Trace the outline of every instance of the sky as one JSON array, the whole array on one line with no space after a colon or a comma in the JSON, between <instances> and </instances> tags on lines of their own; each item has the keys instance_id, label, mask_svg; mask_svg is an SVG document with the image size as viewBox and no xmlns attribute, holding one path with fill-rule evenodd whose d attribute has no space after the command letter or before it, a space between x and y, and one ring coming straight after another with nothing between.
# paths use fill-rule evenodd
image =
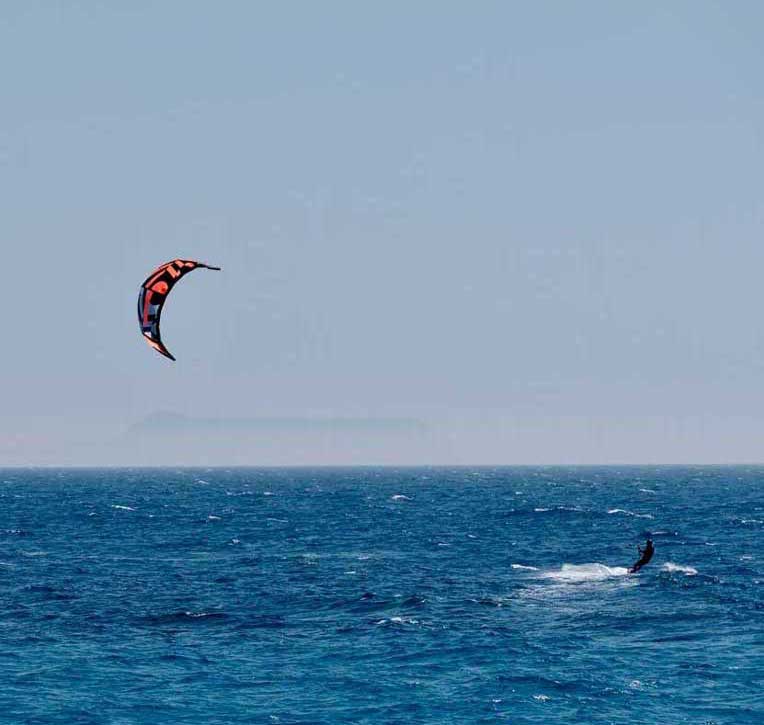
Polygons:
<instances>
[{"instance_id":1,"label":"sky","mask_svg":"<svg viewBox=\"0 0 764 725\"><path fill-rule=\"evenodd\" d=\"M44 2L7 0L0 5L0 220L6 325L0 367L0 465L74 464L595 463L764 461L764 325L761 320L764 162L764 4L752 1L406 2ZM161 359L140 339L135 310L139 284L157 264L180 256L222 266L223 272L196 271L175 288L163 314L163 339L179 361ZM239 426L223 445L201 432L192 440L177 432L149 450L136 442L135 429L159 414ZM329 432L302 431L299 443L277 426L264 438L259 423L242 435L240 422L285 419L328 422ZM370 440L364 420L404 420L401 430ZM356 434L331 420L361 421Z\"/></svg>"}]
</instances>

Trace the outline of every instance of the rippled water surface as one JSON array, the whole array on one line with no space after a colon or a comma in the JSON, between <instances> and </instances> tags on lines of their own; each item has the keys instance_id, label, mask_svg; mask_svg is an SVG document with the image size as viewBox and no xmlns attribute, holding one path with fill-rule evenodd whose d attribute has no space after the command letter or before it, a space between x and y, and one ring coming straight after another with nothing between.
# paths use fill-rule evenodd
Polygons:
<instances>
[{"instance_id":1,"label":"rippled water surface","mask_svg":"<svg viewBox=\"0 0 764 725\"><path fill-rule=\"evenodd\" d=\"M222 723L764 723L764 468L660 468L89 470L0 470L0 723ZM625 573L647 534L657 543L654 561L636 576Z\"/></svg>"}]
</instances>

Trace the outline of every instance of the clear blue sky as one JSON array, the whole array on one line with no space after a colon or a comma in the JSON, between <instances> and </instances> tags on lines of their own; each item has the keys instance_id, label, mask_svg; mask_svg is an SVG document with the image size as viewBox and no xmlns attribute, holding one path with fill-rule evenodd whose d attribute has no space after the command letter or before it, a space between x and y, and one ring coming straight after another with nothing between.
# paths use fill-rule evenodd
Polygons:
<instances>
[{"instance_id":1,"label":"clear blue sky","mask_svg":"<svg viewBox=\"0 0 764 725\"><path fill-rule=\"evenodd\" d=\"M105 462L102 454L66 453L84 441L118 436L125 427L159 410L199 417L312 416L411 416L441 427L453 445L444 461L762 460L764 435L764 326L761 320L764 204L763 3L709 2L278 2L3 2L0 14L0 232L3 253L6 345L0 360L0 463ZM173 366L141 341L134 312L138 285L155 265L179 255L221 265L224 273L196 272L177 287L163 317L164 340L179 359Z\"/></svg>"}]
</instances>

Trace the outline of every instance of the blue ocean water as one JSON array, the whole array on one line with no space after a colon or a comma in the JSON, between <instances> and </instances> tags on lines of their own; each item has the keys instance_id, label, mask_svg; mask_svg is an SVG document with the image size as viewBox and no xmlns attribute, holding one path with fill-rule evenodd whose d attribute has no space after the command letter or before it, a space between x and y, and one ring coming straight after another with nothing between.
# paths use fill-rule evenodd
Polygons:
<instances>
[{"instance_id":1,"label":"blue ocean water","mask_svg":"<svg viewBox=\"0 0 764 725\"><path fill-rule=\"evenodd\" d=\"M225 724L454 723L764 723L764 467L554 468L6 470L0 471L0 723ZM657 543L654 561L636 576L624 572L647 534Z\"/></svg>"}]
</instances>

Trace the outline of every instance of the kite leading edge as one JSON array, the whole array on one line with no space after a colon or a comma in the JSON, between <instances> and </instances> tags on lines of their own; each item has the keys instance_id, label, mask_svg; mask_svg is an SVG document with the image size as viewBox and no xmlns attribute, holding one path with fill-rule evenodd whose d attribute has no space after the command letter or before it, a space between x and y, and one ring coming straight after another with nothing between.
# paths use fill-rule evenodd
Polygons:
<instances>
[{"instance_id":1,"label":"kite leading edge","mask_svg":"<svg viewBox=\"0 0 764 725\"><path fill-rule=\"evenodd\" d=\"M138 301L138 316L141 332L149 345L166 357L174 361L176 359L167 349L162 342L160 331L160 318L163 307L169 293L178 280L188 273L198 268L210 269L219 271L221 268L190 260L175 259L158 267L141 285Z\"/></svg>"}]
</instances>

